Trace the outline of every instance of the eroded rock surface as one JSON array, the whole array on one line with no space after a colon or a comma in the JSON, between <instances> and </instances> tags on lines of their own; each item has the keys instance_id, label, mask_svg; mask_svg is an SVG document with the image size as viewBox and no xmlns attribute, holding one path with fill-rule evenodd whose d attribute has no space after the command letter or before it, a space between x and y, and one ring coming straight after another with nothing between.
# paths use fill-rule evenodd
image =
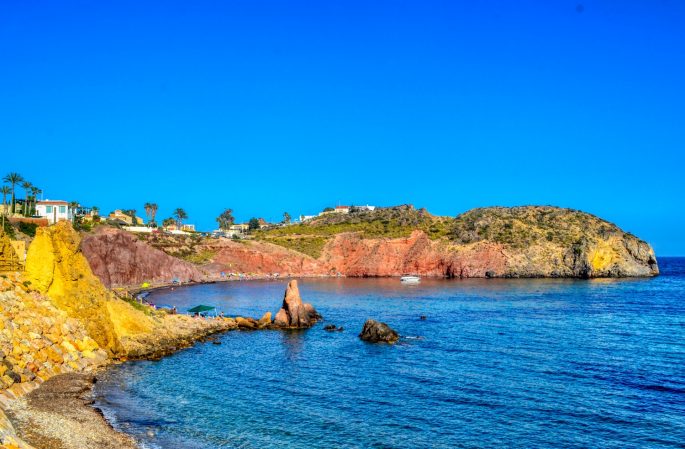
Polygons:
<instances>
[{"instance_id":1,"label":"eroded rock surface","mask_svg":"<svg viewBox=\"0 0 685 449\"><path fill-rule=\"evenodd\" d=\"M89 234L84 237L81 245L83 253L93 271L106 287L139 285L144 282L159 283L170 283L174 278L184 282L205 280L206 276L197 266L172 256L139 240L132 234L118 229L106 227L101 227L93 234Z\"/></svg>"},{"instance_id":2,"label":"eroded rock surface","mask_svg":"<svg viewBox=\"0 0 685 449\"><path fill-rule=\"evenodd\" d=\"M321 318L321 317L311 304L303 303L299 291L297 280L291 280L287 286L283 301L282 307L277 313L274 320L274 326L285 328L305 328L310 327Z\"/></svg>"}]
</instances>

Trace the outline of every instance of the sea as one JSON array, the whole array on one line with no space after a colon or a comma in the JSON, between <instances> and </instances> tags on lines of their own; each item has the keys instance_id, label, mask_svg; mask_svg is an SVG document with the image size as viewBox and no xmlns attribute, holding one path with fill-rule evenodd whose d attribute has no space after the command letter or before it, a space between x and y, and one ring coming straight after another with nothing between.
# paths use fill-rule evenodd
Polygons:
<instances>
[{"instance_id":1,"label":"sea","mask_svg":"<svg viewBox=\"0 0 685 449\"><path fill-rule=\"evenodd\" d=\"M95 404L115 428L131 435L145 448L495 448L685 448L685 258L661 258L659 277L631 279L423 279L419 285L402 285L397 278L371 278L299 279L300 294L325 317L322 322L305 331L231 331L218 337L219 345L206 341L158 361L136 361L108 368L95 387ZM287 280L231 282L184 287L152 293L152 302L174 305L181 311L199 304L213 305L227 315L260 317L266 311L276 312L280 306ZM383 321L402 334L396 345L364 343L357 337L367 318ZM325 323L344 327L342 331L326 332Z\"/></svg>"}]
</instances>

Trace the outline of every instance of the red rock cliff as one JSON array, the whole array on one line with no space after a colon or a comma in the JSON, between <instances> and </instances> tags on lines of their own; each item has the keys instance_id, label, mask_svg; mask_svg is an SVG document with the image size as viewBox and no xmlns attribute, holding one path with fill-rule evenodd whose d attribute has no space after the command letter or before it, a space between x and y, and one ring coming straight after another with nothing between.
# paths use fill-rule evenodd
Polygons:
<instances>
[{"instance_id":1,"label":"red rock cliff","mask_svg":"<svg viewBox=\"0 0 685 449\"><path fill-rule=\"evenodd\" d=\"M453 248L439 241L432 241L421 231L414 231L409 238L385 239L364 239L352 233L338 235L327 244L320 259L333 270L347 276L398 276L409 273L428 276L484 277L488 271L504 271L506 260L500 245L484 242L459 248Z\"/></svg>"},{"instance_id":2,"label":"red rock cliff","mask_svg":"<svg viewBox=\"0 0 685 449\"><path fill-rule=\"evenodd\" d=\"M93 271L107 287L137 285L143 282L152 282L165 283L177 278L183 281L199 281L206 278L200 269L192 264L171 256L140 241L133 234L113 228L101 227L93 234L86 235L82 240L81 248Z\"/></svg>"}]
</instances>

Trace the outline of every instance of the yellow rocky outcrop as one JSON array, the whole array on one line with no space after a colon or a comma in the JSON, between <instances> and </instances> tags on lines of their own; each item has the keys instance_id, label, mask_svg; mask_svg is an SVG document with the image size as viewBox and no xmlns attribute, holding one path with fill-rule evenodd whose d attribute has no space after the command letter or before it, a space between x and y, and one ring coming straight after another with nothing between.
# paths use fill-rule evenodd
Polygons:
<instances>
[{"instance_id":1,"label":"yellow rocky outcrop","mask_svg":"<svg viewBox=\"0 0 685 449\"><path fill-rule=\"evenodd\" d=\"M24 280L30 282L30 287L49 297L55 306L80 323L86 328L88 334L98 345L117 357L141 357L147 354L164 352L171 348L182 346L197 337L209 333L230 328L232 324L221 320L212 321L194 320L188 316L159 314L151 310L146 313L119 299L110 292L94 274L80 247L80 236L67 221L47 228L39 228L35 238L28 250ZM66 345L81 349L77 341ZM84 347L86 353L90 348Z\"/></svg>"},{"instance_id":2,"label":"yellow rocky outcrop","mask_svg":"<svg viewBox=\"0 0 685 449\"><path fill-rule=\"evenodd\" d=\"M28 251L24 279L29 282L32 288L48 296L58 308L66 312L69 316L78 320L85 326L89 334L101 347L116 353L120 346L107 305L108 301L113 300L112 295L92 272L87 261L80 251L80 237L67 221L52 226L38 229L34 240L31 244Z\"/></svg>"}]
</instances>

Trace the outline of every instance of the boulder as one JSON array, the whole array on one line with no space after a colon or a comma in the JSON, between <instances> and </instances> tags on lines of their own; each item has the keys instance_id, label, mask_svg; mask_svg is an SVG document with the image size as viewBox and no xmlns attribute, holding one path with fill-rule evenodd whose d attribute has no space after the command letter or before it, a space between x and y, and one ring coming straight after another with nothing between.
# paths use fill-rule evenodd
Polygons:
<instances>
[{"instance_id":1,"label":"boulder","mask_svg":"<svg viewBox=\"0 0 685 449\"><path fill-rule=\"evenodd\" d=\"M259 326L256 320L252 318L250 318L236 317L235 320L239 328L248 329L255 329Z\"/></svg>"},{"instance_id":2,"label":"boulder","mask_svg":"<svg viewBox=\"0 0 685 449\"><path fill-rule=\"evenodd\" d=\"M291 280L287 286L282 306L276 315L274 321L274 326L285 328L306 328L310 327L321 318L321 315L315 310L311 304L303 303L299 292L298 285L296 280Z\"/></svg>"},{"instance_id":3,"label":"boulder","mask_svg":"<svg viewBox=\"0 0 685 449\"><path fill-rule=\"evenodd\" d=\"M370 342L378 342L395 343L399 338L399 334L385 323L376 321L369 318L364 324L363 328L359 336L360 339Z\"/></svg>"},{"instance_id":4,"label":"boulder","mask_svg":"<svg viewBox=\"0 0 685 449\"><path fill-rule=\"evenodd\" d=\"M260 329L270 325L272 320L272 316L271 312L266 312L258 321L258 326Z\"/></svg>"}]
</instances>

